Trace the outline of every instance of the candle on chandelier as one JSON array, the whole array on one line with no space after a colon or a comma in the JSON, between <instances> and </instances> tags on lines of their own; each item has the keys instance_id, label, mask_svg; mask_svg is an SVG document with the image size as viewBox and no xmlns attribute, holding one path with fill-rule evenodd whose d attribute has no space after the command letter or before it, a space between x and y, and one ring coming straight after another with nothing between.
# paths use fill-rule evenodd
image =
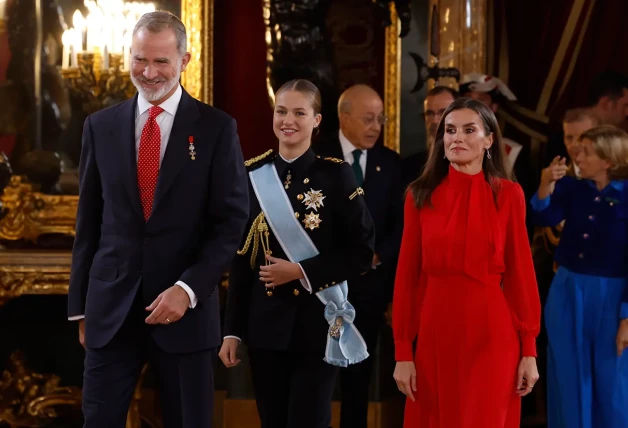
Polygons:
<instances>
[{"instance_id":1,"label":"candle on chandelier","mask_svg":"<svg viewBox=\"0 0 628 428\"><path fill-rule=\"evenodd\" d=\"M78 39L79 43L73 43L75 47L78 47L78 51L82 51L83 47L84 39L86 35L86 23L85 19L82 14L79 10L75 10L72 20L73 22L73 28L77 34Z\"/></svg>"},{"instance_id":2,"label":"candle on chandelier","mask_svg":"<svg viewBox=\"0 0 628 428\"><path fill-rule=\"evenodd\" d=\"M62 46L63 44L62 54L61 69L65 69L69 68L70 58L70 51L72 43L70 30L65 30L62 35Z\"/></svg>"},{"instance_id":3,"label":"candle on chandelier","mask_svg":"<svg viewBox=\"0 0 628 428\"><path fill-rule=\"evenodd\" d=\"M130 71L131 53L130 51L132 39L132 33L128 31L127 31L124 38L123 49L123 71Z\"/></svg>"},{"instance_id":4,"label":"candle on chandelier","mask_svg":"<svg viewBox=\"0 0 628 428\"><path fill-rule=\"evenodd\" d=\"M83 41L83 37L82 33L73 28L69 30L71 35L71 43L72 41L71 50L71 68L78 68L78 52L82 51Z\"/></svg>"},{"instance_id":5,"label":"candle on chandelier","mask_svg":"<svg viewBox=\"0 0 628 428\"><path fill-rule=\"evenodd\" d=\"M108 46L106 43L103 48L102 55L102 70L109 70L109 55Z\"/></svg>"}]
</instances>

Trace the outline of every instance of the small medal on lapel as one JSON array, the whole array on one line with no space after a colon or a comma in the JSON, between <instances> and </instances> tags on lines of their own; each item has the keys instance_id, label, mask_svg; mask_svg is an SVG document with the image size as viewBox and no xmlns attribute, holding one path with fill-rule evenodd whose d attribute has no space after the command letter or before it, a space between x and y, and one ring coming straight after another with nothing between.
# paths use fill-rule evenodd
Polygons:
<instances>
[{"instance_id":1,"label":"small medal on lapel","mask_svg":"<svg viewBox=\"0 0 628 428\"><path fill-rule=\"evenodd\" d=\"M302 202L306 205L306 209L312 209L316 211L323 206L323 200L327 197L322 194L322 190L316 190L310 189L310 191L306 192Z\"/></svg>"},{"instance_id":2,"label":"small medal on lapel","mask_svg":"<svg viewBox=\"0 0 628 428\"><path fill-rule=\"evenodd\" d=\"M188 138L189 144L189 153L191 160L195 160L196 159L196 155L194 143L194 136L190 135Z\"/></svg>"}]
</instances>

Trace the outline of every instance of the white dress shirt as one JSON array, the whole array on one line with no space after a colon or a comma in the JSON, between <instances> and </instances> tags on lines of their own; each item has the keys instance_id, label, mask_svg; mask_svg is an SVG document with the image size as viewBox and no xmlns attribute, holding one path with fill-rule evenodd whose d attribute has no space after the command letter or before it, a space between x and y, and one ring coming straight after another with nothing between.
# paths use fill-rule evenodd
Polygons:
<instances>
[{"instance_id":1,"label":"white dress shirt","mask_svg":"<svg viewBox=\"0 0 628 428\"><path fill-rule=\"evenodd\" d=\"M344 135L340 129L339 134L339 139L341 146L343 154L344 160L348 163L352 165L354 162L354 156L353 152L358 148L351 143ZM366 177L366 169L368 149L361 149L362 154L359 160L359 164L361 168L363 176L363 181ZM376 265L372 265L372 268L375 269L382 263L380 262Z\"/></svg>"},{"instance_id":2,"label":"white dress shirt","mask_svg":"<svg viewBox=\"0 0 628 428\"><path fill-rule=\"evenodd\" d=\"M348 163L352 165L354 162L354 157L353 152L358 148L351 143L344 135L340 129L339 134L339 139L341 146L343 154L344 160ZM366 177L367 151L366 149L361 149L362 156L360 156L359 163L362 170L363 178L364 180Z\"/></svg>"},{"instance_id":3,"label":"white dress shirt","mask_svg":"<svg viewBox=\"0 0 628 428\"><path fill-rule=\"evenodd\" d=\"M160 149L160 158L159 165L161 166L170 136L175 117L182 94L182 89L179 84L177 89L169 98L159 105L164 111L156 117L156 121L160 129L161 138ZM153 105L138 93L138 96L135 123L135 137L136 159L138 155L142 131L148 119L149 115L148 111ZM174 283L184 289L188 295L190 300L189 308L194 308L198 301L197 297L191 288L185 283L181 281ZM77 315L79 316L70 317L69 320L76 320L83 319L86 315Z\"/></svg>"}]
</instances>

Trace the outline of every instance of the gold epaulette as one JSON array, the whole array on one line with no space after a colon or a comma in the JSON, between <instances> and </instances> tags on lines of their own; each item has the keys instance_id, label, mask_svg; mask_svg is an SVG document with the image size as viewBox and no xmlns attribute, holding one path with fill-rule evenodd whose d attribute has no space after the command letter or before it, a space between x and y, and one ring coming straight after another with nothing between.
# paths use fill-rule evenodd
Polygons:
<instances>
[{"instance_id":1,"label":"gold epaulette","mask_svg":"<svg viewBox=\"0 0 628 428\"><path fill-rule=\"evenodd\" d=\"M269 231L268 226L265 220L263 210L253 221L244 245L242 249L237 251L237 254L243 256L248 252L252 242L253 246L251 253L250 264L252 269L255 270L256 264L256 260L259 248L259 244L261 240L265 254L271 255L268 241L269 235Z\"/></svg>"},{"instance_id":2,"label":"gold epaulette","mask_svg":"<svg viewBox=\"0 0 628 428\"><path fill-rule=\"evenodd\" d=\"M340 159L333 157L325 157L324 160L329 161L336 163L343 163L344 161Z\"/></svg>"},{"instance_id":3,"label":"gold epaulette","mask_svg":"<svg viewBox=\"0 0 628 428\"><path fill-rule=\"evenodd\" d=\"M262 160L269 156L273 153L273 149L271 149L261 155L255 157L245 161L245 167L249 167Z\"/></svg>"}]
</instances>

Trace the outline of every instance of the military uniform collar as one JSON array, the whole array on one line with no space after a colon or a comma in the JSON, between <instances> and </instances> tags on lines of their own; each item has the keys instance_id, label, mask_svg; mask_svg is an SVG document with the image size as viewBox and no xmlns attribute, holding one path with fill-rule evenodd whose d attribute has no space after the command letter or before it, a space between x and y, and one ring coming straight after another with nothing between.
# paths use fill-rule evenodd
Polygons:
<instances>
[{"instance_id":1,"label":"military uniform collar","mask_svg":"<svg viewBox=\"0 0 628 428\"><path fill-rule=\"evenodd\" d=\"M297 176L306 173L316 158L314 151L310 147L304 154L293 160L289 161L283 159L281 155L277 155L274 161L279 177L283 177L289 166L289 168L292 174Z\"/></svg>"}]
</instances>

